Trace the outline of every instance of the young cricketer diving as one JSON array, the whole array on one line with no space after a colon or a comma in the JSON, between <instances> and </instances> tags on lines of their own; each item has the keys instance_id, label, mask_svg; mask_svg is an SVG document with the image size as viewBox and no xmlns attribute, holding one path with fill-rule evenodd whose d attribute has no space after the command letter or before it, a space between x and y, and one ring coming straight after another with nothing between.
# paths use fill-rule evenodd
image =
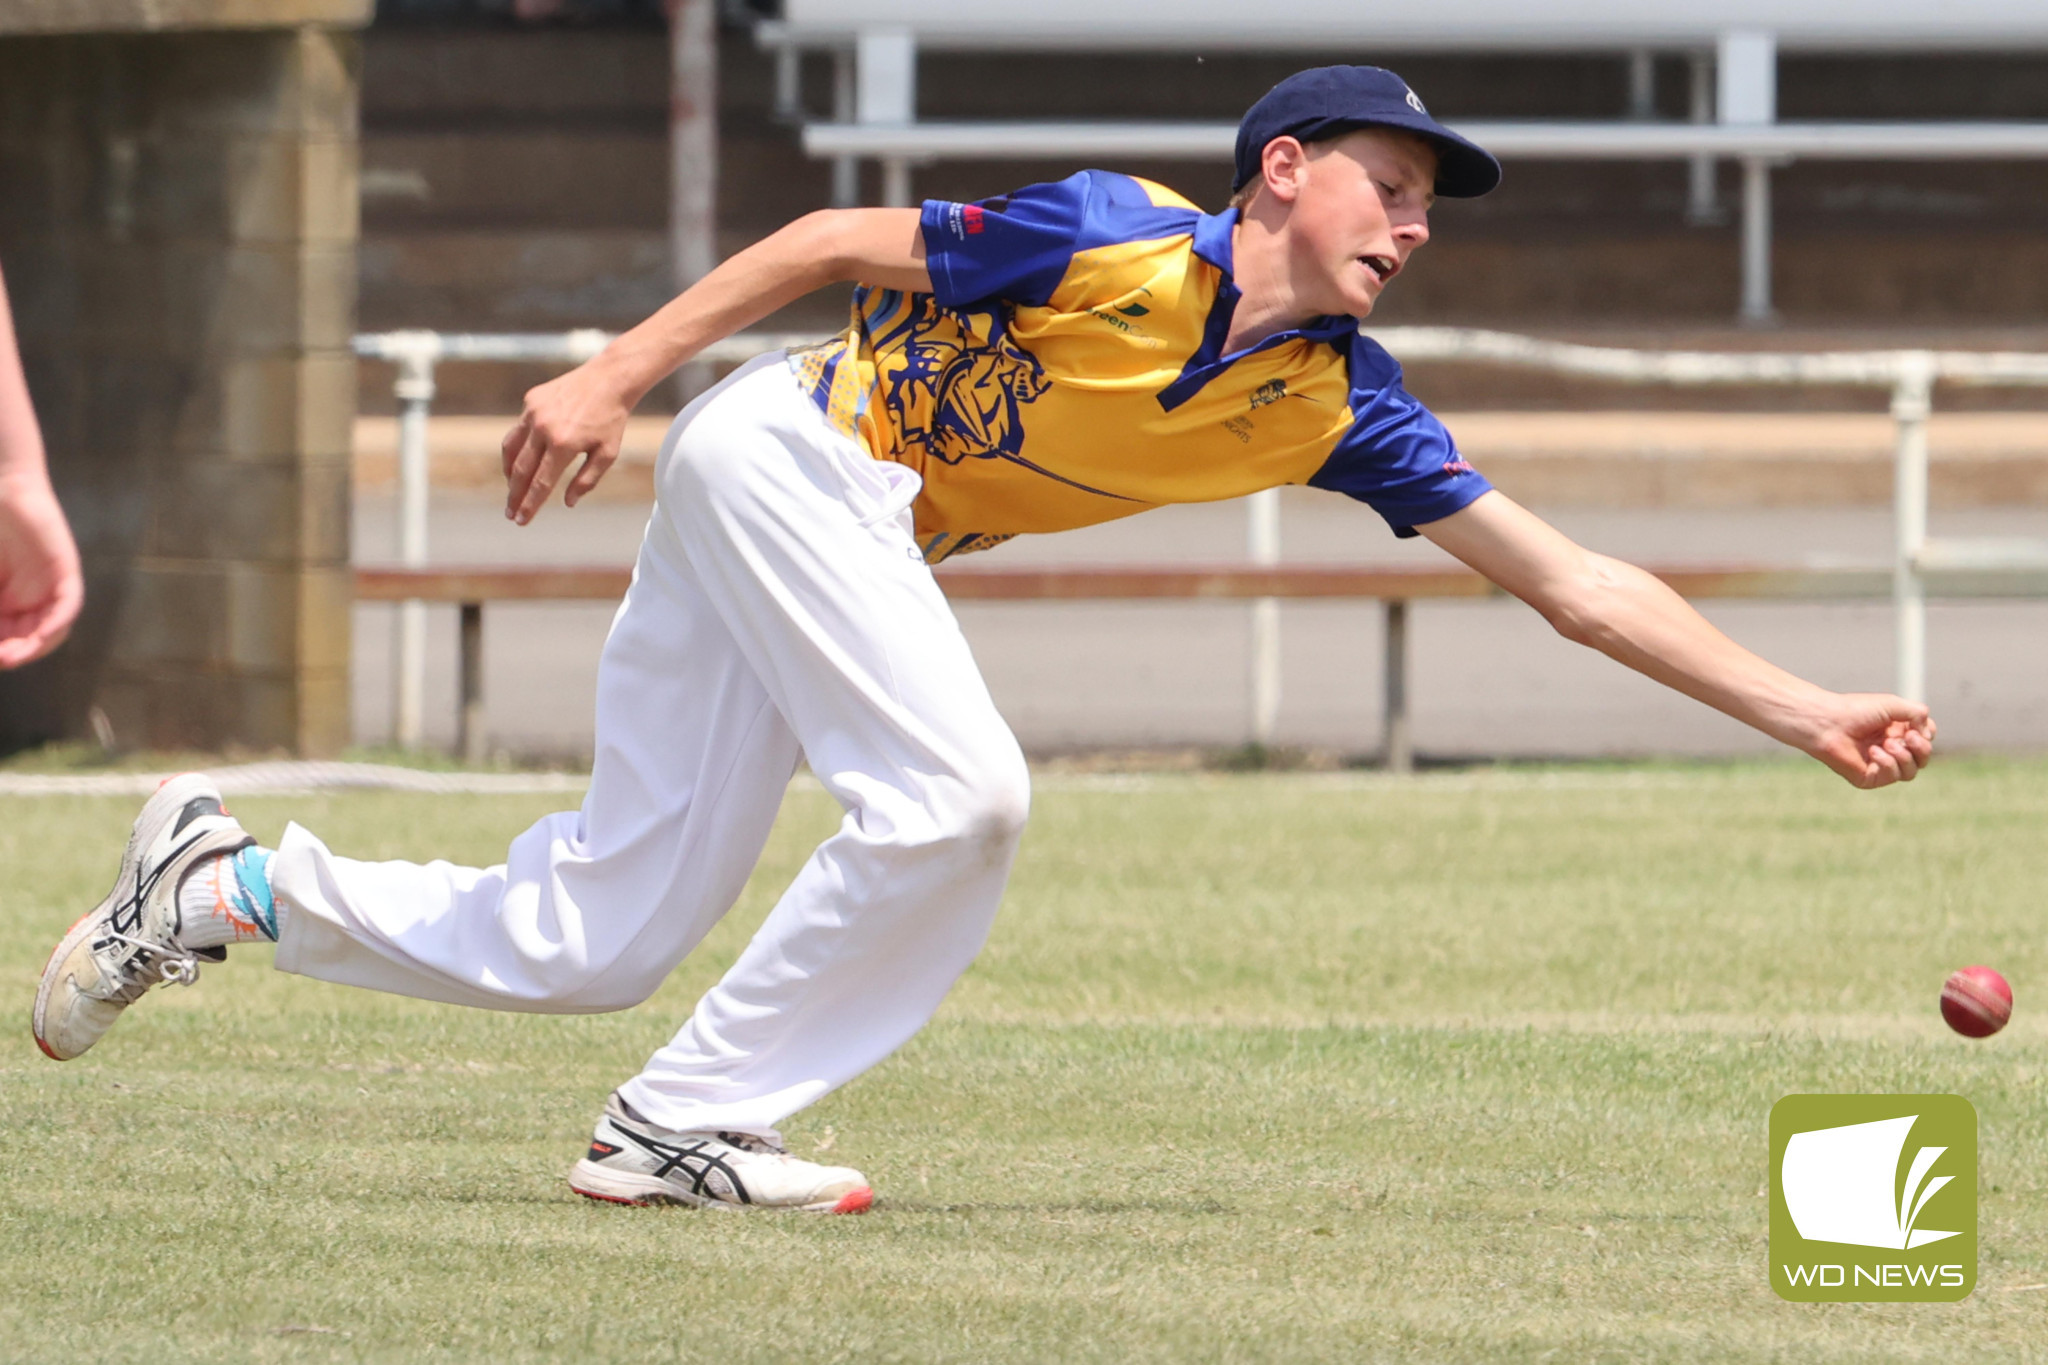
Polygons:
<instances>
[{"instance_id":1,"label":"young cricketer diving","mask_svg":"<svg viewBox=\"0 0 2048 1365\"><path fill-rule=\"evenodd\" d=\"M775 1125L885 1057L924 1025L989 933L1028 808L1028 772L927 565L1010 538L1295 483L1364 500L1400 534L1423 534L1541 612L1559 631L1813 755L1861 787L1911 779L1928 758L1935 729L1924 708L1889 696L1831 694L1735 646L1650 575L1580 548L1488 486L1357 323L1425 241L1433 196L1485 194L1500 175L1493 158L1435 122L1397 76L1369 67L1300 72L1263 97L1240 126L1236 208L1207 215L1163 186L1096 170L979 203L815 213L739 254L582 368L535 390L504 446L509 516L526 524L577 460L564 500L573 506L614 461L628 412L658 381L705 346L832 280L858 281L849 330L825 346L750 362L681 414L657 465L657 504L599 670L594 774L582 809L542 819L493 868L354 862L294 824L273 851L255 848L203 777L174 778L143 810L113 894L59 943L36 996L35 1033L50 1056L78 1056L151 984L183 980L236 939L275 938L280 969L349 984L488 1008L559 1012L625 1009L647 997L734 902L768 835L793 769L804 760L847 813L680 1032L610 1099L571 1186L598 1199L860 1211L873 1197L859 1172L804 1162L782 1151Z\"/></svg>"}]
</instances>

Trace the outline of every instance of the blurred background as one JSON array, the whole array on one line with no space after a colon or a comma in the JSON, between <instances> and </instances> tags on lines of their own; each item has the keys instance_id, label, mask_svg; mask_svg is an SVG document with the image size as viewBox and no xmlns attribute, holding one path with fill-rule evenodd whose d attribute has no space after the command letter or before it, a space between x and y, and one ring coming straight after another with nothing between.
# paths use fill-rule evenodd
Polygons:
<instances>
[{"instance_id":1,"label":"blurred background","mask_svg":"<svg viewBox=\"0 0 2048 1365\"><path fill-rule=\"evenodd\" d=\"M1974 0L1925 17L1902 5L1689 3L1519 5L1457 0L1395 19L1323 0L1276 19L1212 0L1045 3L1022 15L969 0L279 0L259 23L245 5L21 2L0 17L0 241L55 474L89 560L88 621L56 659L0 681L0 745L97 734L117 746L279 749L457 745L461 711L457 610L424 609L423 680L404 718L400 608L355 597L353 569L404 559L399 365L353 356L352 337L401 331L544 334L629 327L711 263L819 206L979 197L1097 163L1164 181L1212 211L1228 197L1227 126L1274 81L1306 65L1359 60L1398 70L1446 123L1508 130L1505 183L1487 200L1438 206L1431 241L1368 328L1454 324L1642 351L2048 350L2048 16L2013 0ZM1467 361L1414 360L1407 379L1493 481L1595 548L1652 563L1892 565L1897 542L1889 388L1830 385L1671 388ZM1002 707L1032 753L1212 762L1219 753L1330 765L1384 758L1387 636L1383 604L1363 599L1256 608L1242 602L962 602L958 610ZM1555 637L1525 607L1497 600L1416 600L1406 620L1407 738L1422 760L1761 753L1769 741ZM501 520L496 445L525 391L560 362L440 362L432 371L427 516L409 551L429 564L628 564L649 508L649 459L678 391L657 391L601 496L516 531ZM1163 510L1099 529L1008 544L970 566L1242 563L1393 564L1437 559L1343 498L1289 489L1271 521L1237 503ZM586 756L604 601L486 603L470 752L572 761ZM1930 427L1934 534L2005 540L2048 537L2048 387L1937 384ZM1925 684L1950 744L2032 750L2048 744L2048 604L2022 595L1931 604ZM1702 607L1738 640L1831 687L1893 688L1896 606L1877 596L1829 602L1713 600ZM759 330L823 335L842 322L845 290L805 298ZM1163 155L1144 139L1164 126L1211 128L1208 150ZM1670 149L1705 128L1721 154ZM1821 145L1846 130L1866 139L1863 155Z\"/></svg>"}]
</instances>

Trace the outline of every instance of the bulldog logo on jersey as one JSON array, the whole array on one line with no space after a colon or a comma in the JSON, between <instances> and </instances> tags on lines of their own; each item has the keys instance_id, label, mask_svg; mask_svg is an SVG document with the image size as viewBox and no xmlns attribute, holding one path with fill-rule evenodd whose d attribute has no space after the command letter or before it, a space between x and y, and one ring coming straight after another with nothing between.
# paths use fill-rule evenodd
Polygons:
<instances>
[{"instance_id":1,"label":"bulldog logo on jersey","mask_svg":"<svg viewBox=\"0 0 2048 1365\"><path fill-rule=\"evenodd\" d=\"M927 451L948 464L968 458L1018 457L1022 443L1021 409L1050 388L1036 359L1010 344L1004 335L988 349L959 349L946 361L938 388L939 404L926 440Z\"/></svg>"},{"instance_id":2,"label":"bulldog logo on jersey","mask_svg":"<svg viewBox=\"0 0 2048 1365\"><path fill-rule=\"evenodd\" d=\"M926 420L914 428L906 424L906 443L924 446L924 453L952 465L969 458L1017 457L1023 444L1022 410L1050 388L1038 359L1012 342L1000 316L993 311L960 311L949 317L928 303L911 317L902 347L903 364L886 375L888 403L898 412L926 414Z\"/></svg>"},{"instance_id":3,"label":"bulldog logo on jersey","mask_svg":"<svg viewBox=\"0 0 2048 1365\"><path fill-rule=\"evenodd\" d=\"M902 324L901 363L882 372L886 400L891 409L903 415L902 434L906 447L921 447L923 455L953 466L970 459L1008 461L1085 492L1128 500L1047 470L1022 456L1024 409L1052 388L1037 357L1011 341L1003 314L995 309L938 310L927 296L912 296L922 302Z\"/></svg>"}]
</instances>

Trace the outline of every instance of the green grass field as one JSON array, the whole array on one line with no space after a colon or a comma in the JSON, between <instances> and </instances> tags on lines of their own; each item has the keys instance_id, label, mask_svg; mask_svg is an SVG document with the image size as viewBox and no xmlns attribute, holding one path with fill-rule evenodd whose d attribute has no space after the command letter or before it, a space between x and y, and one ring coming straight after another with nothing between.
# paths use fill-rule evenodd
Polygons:
<instances>
[{"instance_id":1,"label":"green grass field","mask_svg":"<svg viewBox=\"0 0 2048 1365\"><path fill-rule=\"evenodd\" d=\"M798 788L743 904L655 1000L623 1016L493 1016L287 978L246 948L192 991L153 994L88 1058L59 1067L36 1054L25 1025L34 979L51 941L105 890L134 802L0 799L0 976L13 1029L0 1055L0 1355L10 1360L515 1361L1972 1361L2048 1358L2048 1018L2033 1009L2048 981L2048 762L1952 761L1902 790L1859 795L1807 764L1476 772L1400 781L1306 775L1046 780L996 937L932 1028L887 1064L789 1124L793 1149L862 1166L881 1197L868 1218L751 1217L591 1205L563 1185L605 1093L677 1024L837 813L819 792ZM1766 1284L1766 1116L1778 1096L1804 1091L1956 1091L1980 1110L1982 1267L1977 1293L1952 1305L1792 1305ZM549 800L357 795L236 802L260 837L296 817L345 853L489 861ZM2021 996L2014 1026L1985 1044L1949 1036L1933 1008L1947 969L1980 960L2001 966Z\"/></svg>"}]
</instances>

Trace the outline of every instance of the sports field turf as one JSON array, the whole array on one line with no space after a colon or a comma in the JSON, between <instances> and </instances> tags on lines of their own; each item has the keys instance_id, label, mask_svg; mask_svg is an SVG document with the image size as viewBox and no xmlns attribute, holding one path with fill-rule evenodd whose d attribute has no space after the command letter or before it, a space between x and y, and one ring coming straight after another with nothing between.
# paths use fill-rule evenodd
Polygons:
<instances>
[{"instance_id":1,"label":"sports field turf","mask_svg":"<svg viewBox=\"0 0 2048 1365\"><path fill-rule=\"evenodd\" d=\"M133 801L0 799L0 975L12 1039L0 1051L0 1355L10 1360L1313 1361L1988 1361L2048 1357L2048 820L2048 764L1964 760L1899 791L1859 795L1810 765L1569 769L1383 779L1268 776L1043 780L1016 881L990 947L930 1030L888 1064L789 1124L793 1149L862 1166L882 1201L868 1218L752 1217L590 1205L563 1185L606 1091L672 1029L837 813L816 789L795 789L761 871L735 915L653 1001L623 1016L496 1016L334 988L267 971L268 950L245 950L190 991L153 994L89 1057L60 1067L36 1054L25 1026L34 977L54 937L105 889ZM1981 1113L1981 1269L1978 1292L1959 1305L1792 1305L1766 1285L1766 1113L1788 1092L1961 1092ZM489 861L550 799L354 795L236 802L266 840L292 815L348 853ZM1933 1005L1949 967L1996 963L2020 994L2016 1023L1986 1044L1947 1035Z\"/></svg>"}]
</instances>

